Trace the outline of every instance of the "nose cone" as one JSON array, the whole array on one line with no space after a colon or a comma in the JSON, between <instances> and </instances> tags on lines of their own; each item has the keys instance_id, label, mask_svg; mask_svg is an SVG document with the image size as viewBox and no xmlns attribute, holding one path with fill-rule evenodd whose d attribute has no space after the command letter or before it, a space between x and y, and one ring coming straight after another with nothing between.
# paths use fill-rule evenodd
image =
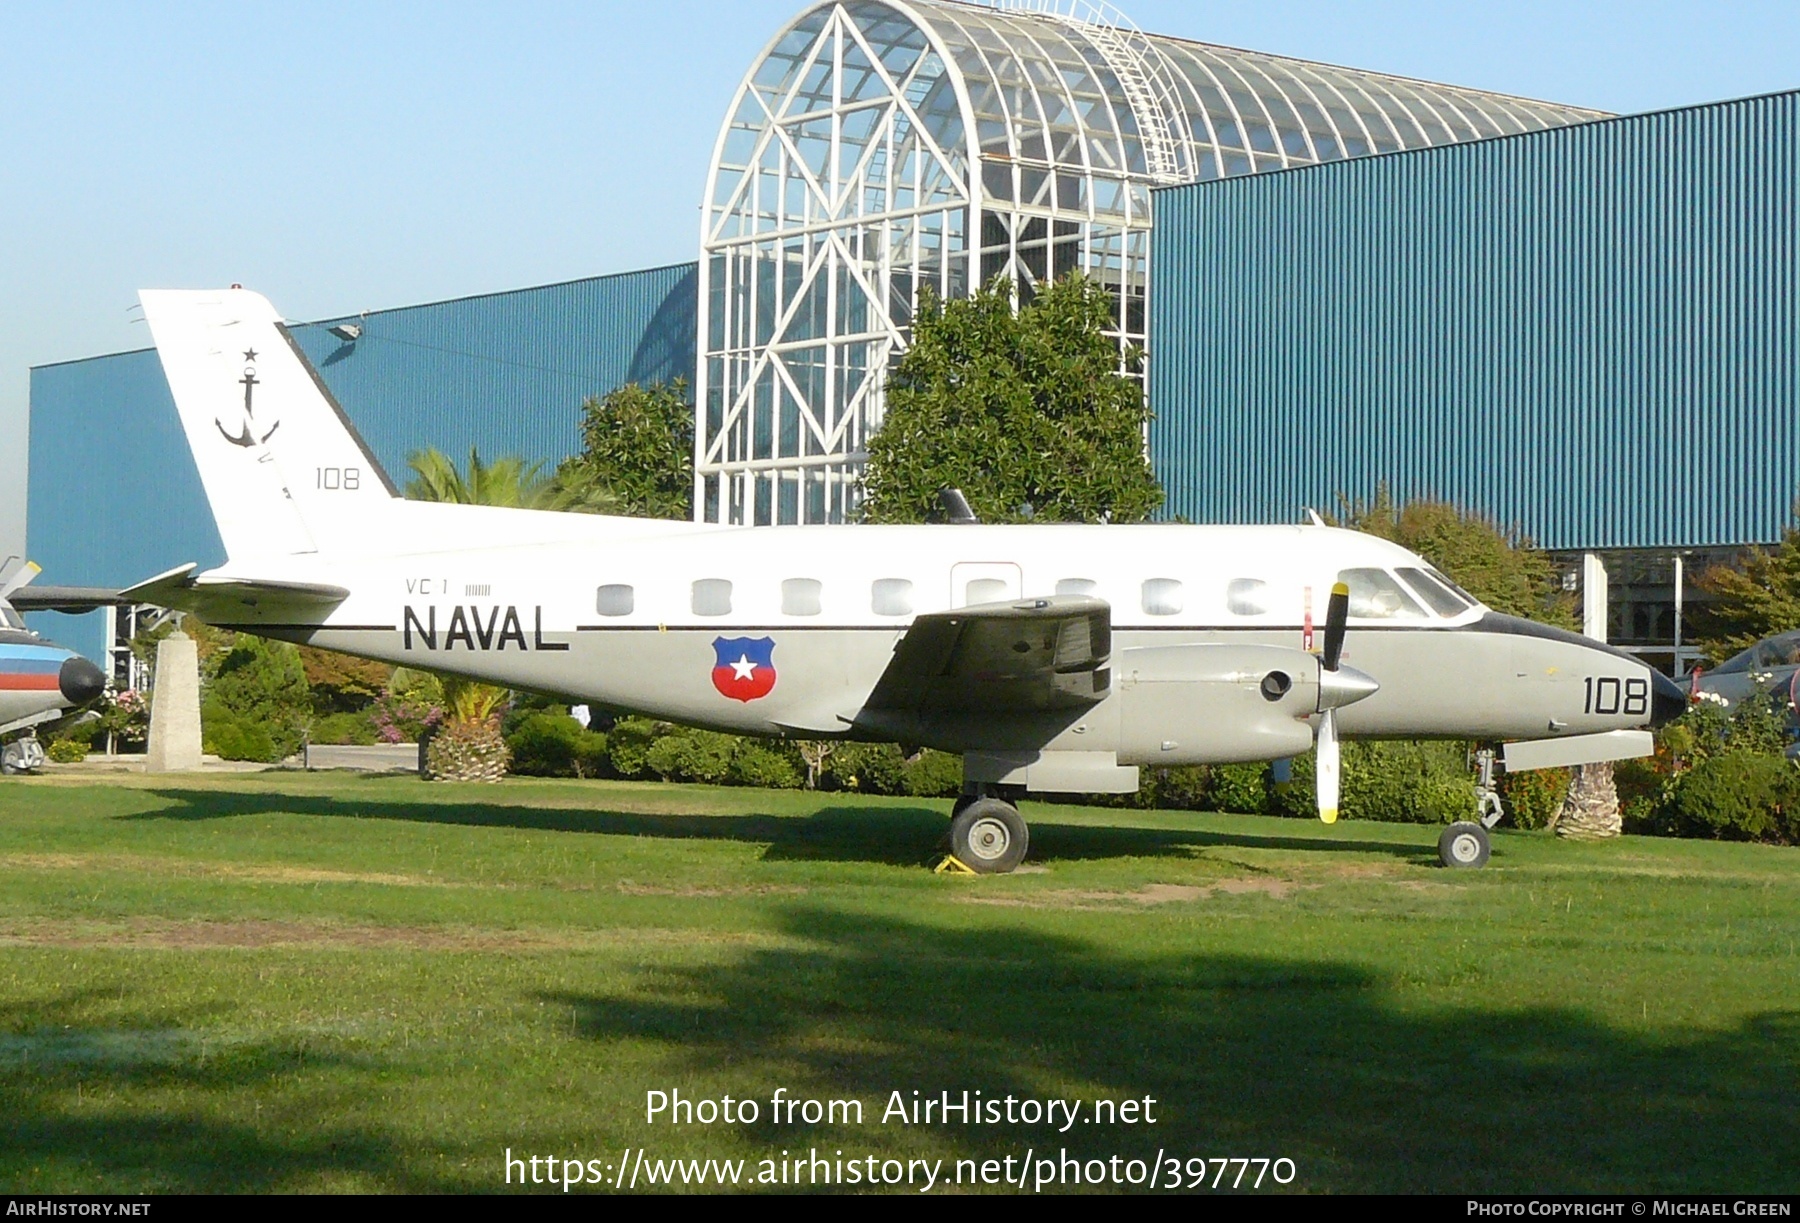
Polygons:
<instances>
[{"instance_id":1,"label":"nose cone","mask_svg":"<svg viewBox=\"0 0 1800 1223\"><path fill-rule=\"evenodd\" d=\"M1670 678L1658 671L1652 671L1652 697L1651 724L1653 728L1659 727L1681 716L1689 706L1688 694Z\"/></svg>"},{"instance_id":2,"label":"nose cone","mask_svg":"<svg viewBox=\"0 0 1800 1223\"><path fill-rule=\"evenodd\" d=\"M96 699L105 691L106 677L95 664L80 656L72 656L64 661L59 672L59 689L64 699L73 705L84 705Z\"/></svg>"},{"instance_id":3,"label":"nose cone","mask_svg":"<svg viewBox=\"0 0 1800 1223\"><path fill-rule=\"evenodd\" d=\"M1341 666L1336 671L1320 669L1318 708L1320 712L1345 706L1367 698L1379 690L1380 684L1365 673L1346 666Z\"/></svg>"}]
</instances>

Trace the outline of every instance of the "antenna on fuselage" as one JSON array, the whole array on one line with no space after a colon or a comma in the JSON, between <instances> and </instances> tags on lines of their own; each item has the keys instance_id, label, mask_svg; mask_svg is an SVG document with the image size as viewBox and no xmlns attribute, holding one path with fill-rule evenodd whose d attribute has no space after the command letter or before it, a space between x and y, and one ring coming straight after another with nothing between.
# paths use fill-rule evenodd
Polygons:
<instances>
[{"instance_id":1,"label":"antenna on fuselage","mask_svg":"<svg viewBox=\"0 0 1800 1223\"><path fill-rule=\"evenodd\" d=\"M969 525L978 524L979 520L961 489L948 487L939 490L938 502L946 517L947 523L955 525Z\"/></svg>"}]
</instances>

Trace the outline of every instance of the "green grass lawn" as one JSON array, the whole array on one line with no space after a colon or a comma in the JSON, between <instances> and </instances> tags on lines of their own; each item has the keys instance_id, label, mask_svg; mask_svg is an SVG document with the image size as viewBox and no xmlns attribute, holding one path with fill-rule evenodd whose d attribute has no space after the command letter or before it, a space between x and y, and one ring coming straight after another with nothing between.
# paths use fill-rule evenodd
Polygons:
<instances>
[{"instance_id":1,"label":"green grass lawn","mask_svg":"<svg viewBox=\"0 0 1800 1223\"><path fill-rule=\"evenodd\" d=\"M0 1183L7 1192L502 1189L504 1152L616 1162L622 1152L757 1160L785 1152L957 1160L1068 1152L1084 1157L1289 1157L1301 1191L1800 1191L1800 850L1641 839L1578 846L1538 834L1497 833L1488 870L1452 873L1435 865L1435 829L1033 805L1029 869L1007 878L954 878L926 870L945 820L942 802L640 784L527 782L468 788L395 777L279 773L236 777L10 779L0 786ZM1043 1098L1156 1098L1155 1125L882 1125L890 1091ZM646 1091L762 1100L756 1125L645 1124ZM862 1100L863 1122L771 1124L766 1102L778 1087L795 1097Z\"/></svg>"}]
</instances>

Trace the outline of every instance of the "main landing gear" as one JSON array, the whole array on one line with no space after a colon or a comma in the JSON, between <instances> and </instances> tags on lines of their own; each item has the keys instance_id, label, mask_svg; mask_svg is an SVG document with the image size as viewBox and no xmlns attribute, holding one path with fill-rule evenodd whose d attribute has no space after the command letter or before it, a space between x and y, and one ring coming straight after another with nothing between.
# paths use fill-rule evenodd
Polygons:
<instances>
[{"instance_id":1,"label":"main landing gear","mask_svg":"<svg viewBox=\"0 0 1800 1223\"><path fill-rule=\"evenodd\" d=\"M977 874L1007 873L1015 869L1025 858L1029 839L1028 827L1012 802L991 794L964 794L953 807L950 831L950 853L955 860Z\"/></svg>"},{"instance_id":2,"label":"main landing gear","mask_svg":"<svg viewBox=\"0 0 1800 1223\"><path fill-rule=\"evenodd\" d=\"M1479 773L1479 822L1461 821L1449 825L1439 837L1438 850L1441 864L1454 868L1480 868L1488 862L1491 848L1488 833L1499 821L1503 813L1500 799L1494 783L1494 751L1482 748L1477 754Z\"/></svg>"}]
</instances>

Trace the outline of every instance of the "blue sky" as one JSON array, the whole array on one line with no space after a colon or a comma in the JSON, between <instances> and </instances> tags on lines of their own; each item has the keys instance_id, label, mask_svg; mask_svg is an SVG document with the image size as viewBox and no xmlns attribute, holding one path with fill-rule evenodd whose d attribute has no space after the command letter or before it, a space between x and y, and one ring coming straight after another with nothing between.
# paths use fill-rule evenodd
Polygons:
<instances>
[{"instance_id":1,"label":"blue sky","mask_svg":"<svg viewBox=\"0 0 1800 1223\"><path fill-rule=\"evenodd\" d=\"M243 283L265 292L289 318L320 317L693 259L706 164L730 95L763 44L802 7L800 0L659 0L655 3L365 3L329 5L154 4L0 6L0 555L21 550L28 366L147 345L147 331L128 314L138 288ZM1176 0L1122 0L1119 6L1143 29L1627 113L1800 86L1800 3L1385 2L1213 4Z\"/></svg>"}]
</instances>

